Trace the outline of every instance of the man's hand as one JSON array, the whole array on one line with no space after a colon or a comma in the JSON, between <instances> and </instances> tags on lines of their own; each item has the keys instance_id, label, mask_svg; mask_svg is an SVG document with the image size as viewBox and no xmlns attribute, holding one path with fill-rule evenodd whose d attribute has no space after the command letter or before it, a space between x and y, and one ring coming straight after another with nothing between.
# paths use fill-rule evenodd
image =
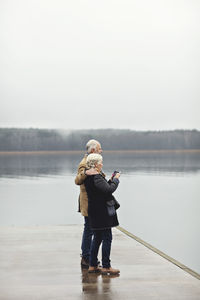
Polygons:
<instances>
[{"instance_id":1,"label":"man's hand","mask_svg":"<svg viewBox=\"0 0 200 300\"><path fill-rule=\"evenodd\" d=\"M87 175L93 175L100 174L94 169L88 169L90 170L86 170L85 173Z\"/></svg>"}]
</instances>

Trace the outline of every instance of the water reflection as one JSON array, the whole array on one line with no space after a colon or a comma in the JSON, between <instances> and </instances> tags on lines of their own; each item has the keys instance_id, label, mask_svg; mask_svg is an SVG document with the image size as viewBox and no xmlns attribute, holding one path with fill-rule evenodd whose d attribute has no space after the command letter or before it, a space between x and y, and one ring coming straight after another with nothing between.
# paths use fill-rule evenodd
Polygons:
<instances>
[{"instance_id":1,"label":"water reflection","mask_svg":"<svg viewBox=\"0 0 200 300\"><path fill-rule=\"evenodd\" d=\"M88 273L88 270L86 269L82 269L82 291L87 294L96 294L98 291L98 281L100 274L101 273Z\"/></svg>"},{"instance_id":2,"label":"water reflection","mask_svg":"<svg viewBox=\"0 0 200 300\"><path fill-rule=\"evenodd\" d=\"M152 153L145 153L141 152L135 153L109 153L103 152L104 162L104 171L109 174L116 169L120 170L124 173L128 174L139 173L175 173L180 174L187 173L196 173L200 171L200 153L158 153L160 152ZM37 177L65 175L75 174L79 163L83 156L83 154L71 153L69 154L48 154L14 155L0 155L0 177Z\"/></svg>"},{"instance_id":3,"label":"water reflection","mask_svg":"<svg viewBox=\"0 0 200 300\"><path fill-rule=\"evenodd\" d=\"M110 300L113 299L112 294L113 296L111 281L120 276L119 274L113 275L102 275L99 273L88 273L88 270L84 269L82 269L82 290L84 295L84 299L94 299L94 296L98 297L98 299L106 300Z\"/></svg>"},{"instance_id":4,"label":"water reflection","mask_svg":"<svg viewBox=\"0 0 200 300\"><path fill-rule=\"evenodd\" d=\"M20 177L38 177L64 175L73 173L77 166L77 162L79 158L79 156L71 154L70 155L54 154L37 154L25 155L0 155L0 177L15 177L13 178Z\"/></svg>"},{"instance_id":5,"label":"water reflection","mask_svg":"<svg viewBox=\"0 0 200 300\"><path fill-rule=\"evenodd\" d=\"M104 155L104 165L109 171L113 169L114 166L121 170L124 173L157 173L155 172L162 173L195 173L200 171L200 153L172 152L173 153L161 152L140 152L136 153L119 153Z\"/></svg>"}]
</instances>

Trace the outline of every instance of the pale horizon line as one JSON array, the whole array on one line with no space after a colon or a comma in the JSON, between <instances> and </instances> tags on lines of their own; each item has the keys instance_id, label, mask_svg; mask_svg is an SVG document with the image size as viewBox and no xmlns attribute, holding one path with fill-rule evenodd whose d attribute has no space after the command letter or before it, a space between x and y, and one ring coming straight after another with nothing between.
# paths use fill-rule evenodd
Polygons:
<instances>
[{"instance_id":1,"label":"pale horizon line","mask_svg":"<svg viewBox=\"0 0 200 300\"><path fill-rule=\"evenodd\" d=\"M65 128L47 127L41 127L29 126L25 127L11 126L0 126L0 129L27 129L42 130L46 130L65 131L85 131L92 130L90 131L100 130L120 130L124 131L127 130L131 131L144 132L148 131L148 132L173 131L200 131L200 129L194 128L183 128L165 129L136 129L130 128L108 127L102 128L104 127L94 128Z\"/></svg>"}]
</instances>

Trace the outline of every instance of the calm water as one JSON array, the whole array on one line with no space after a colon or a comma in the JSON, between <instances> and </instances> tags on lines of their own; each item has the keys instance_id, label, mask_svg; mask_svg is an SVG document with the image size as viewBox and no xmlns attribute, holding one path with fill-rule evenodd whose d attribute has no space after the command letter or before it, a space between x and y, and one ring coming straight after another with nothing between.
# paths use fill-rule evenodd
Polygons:
<instances>
[{"instance_id":1,"label":"calm water","mask_svg":"<svg viewBox=\"0 0 200 300\"><path fill-rule=\"evenodd\" d=\"M200 208L200 154L160 154L154 153L148 154L140 153L118 154L104 153L104 170L108 178L114 169L121 170L120 186L115 194L121 205L118 213L121 226L194 270L200 273L200 261L199 257L200 249L200 220L199 216ZM74 182L77 166L83 154L64 155L14 155L10 156L0 155L0 225L31 225L82 224L83 219L77 212L77 200L79 192L79 187L75 186Z\"/></svg>"}]
</instances>

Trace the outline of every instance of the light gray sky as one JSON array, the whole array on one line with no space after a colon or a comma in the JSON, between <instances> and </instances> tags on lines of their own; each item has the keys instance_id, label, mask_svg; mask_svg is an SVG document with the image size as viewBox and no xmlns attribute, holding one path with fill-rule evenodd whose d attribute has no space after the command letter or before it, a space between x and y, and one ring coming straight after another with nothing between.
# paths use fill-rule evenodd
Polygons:
<instances>
[{"instance_id":1,"label":"light gray sky","mask_svg":"<svg viewBox=\"0 0 200 300\"><path fill-rule=\"evenodd\" d=\"M0 5L0 127L29 127L79 129L84 128L128 128L138 130L156 130L181 128L186 129L200 129L200 120L199 116L200 106L200 0L194 0L88 0L1 0Z\"/></svg>"}]
</instances>

